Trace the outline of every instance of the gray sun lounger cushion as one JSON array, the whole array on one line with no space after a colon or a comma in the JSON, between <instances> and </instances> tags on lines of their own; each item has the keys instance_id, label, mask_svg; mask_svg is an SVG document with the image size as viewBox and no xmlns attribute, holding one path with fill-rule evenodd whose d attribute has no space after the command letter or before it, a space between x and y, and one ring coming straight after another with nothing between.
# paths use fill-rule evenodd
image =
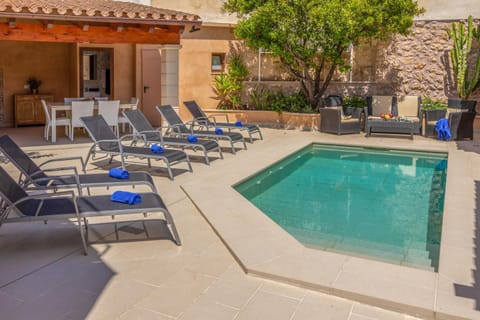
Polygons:
<instances>
[{"instance_id":1,"label":"gray sun lounger cushion","mask_svg":"<svg viewBox=\"0 0 480 320\"><path fill-rule=\"evenodd\" d=\"M186 162L190 172L192 172L192 168L189 157L184 151L167 149L160 153L154 153L149 149L151 148L131 146L126 146L121 143L121 139L117 138L115 134L101 115L81 117L86 129L94 143L90 149L85 162L86 165L91 156L97 153L102 153L112 157L117 155L120 156L121 160L122 169L125 169L125 158L129 156L139 158L147 158L149 167L151 165L150 161L151 159L164 161L167 167L169 178L173 180L173 174L170 166L183 162Z\"/></svg>"},{"instance_id":2,"label":"gray sun lounger cushion","mask_svg":"<svg viewBox=\"0 0 480 320\"><path fill-rule=\"evenodd\" d=\"M226 122L211 121L209 118L195 101L184 101L183 103L188 110L192 115L196 122L207 127L216 127L230 129L246 130L248 133L250 142L253 142L252 134L256 132L259 136L260 140L263 140L263 136L259 126L255 124L243 123L242 122L242 126L239 126L234 123Z\"/></svg>"},{"instance_id":3,"label":"gray sun lounger cushion","mask_svg":"<svg viewBox=\"0 0 480 320\"><path fill-rule=\"evenodd\" d=\"M234 143L243 143L244 149L248 149L247 148L243 135L237 132L225 132L221 135L217 134L212 130L197 130L189 129L175 111L171 105L164 105L155 107L161 114L164 119L168 122L169 126L175 129L175 133L185 137L191 134L195 135L201 138L206 138L218 140L219 139L227 140L231 143L232 153L235 153Z\"/></svg>"},{"instance_id":4,"label":"gray sun lounger cushion","mask_svg":"<svg viewBox=\"0 0 480 320\"><path fill-rule=\"evenodd\" d=\"M88 174L76 174L76 167L46 169L47 171L58 172L67 172L61 175L49 175L46 171L41 168L42 164L38 165L7 135L0 136L0 150L9 161L17 167L23 176L22 186L34 186L37 188L78 188L81 195L82 188L114 186L135 185L146 185L156 192L156 189L151 175L146 172L139 171L130 173L129 179L118 179L110 177L108 173ZM44 164L65 160L73 160L78 158L62 158L46 161Z\"/></svg>"},{"instance_id":5,"label":"gray sun lounger cushion","mask_svg":"<svg viewBox=\"0 0 480 320\"><path fill-rule=\"evenodd\" d=\"M63 196L62 192L60 196L50 197L52 194L46 195L29 196L13 179L1 166L0 169L0 196L4 205L0 209L0 223L39 220L62 219L77 218L78 225L81 236L85 254L87 254L87 246L86 239L82 225L82 220L87 224L87 217L100 216L110 216L139 213L143 214L147 213L162 212L168 225L170 226L173 238L177 245L182 245L172 217L161 198L157 193L140 193L142 200L140 204L132 205L116 202L112 202L109 195L81 196L74 196L72 192L69 196Z\"/></svg>"},{"instance_id":6,"label":"gray sun lounger cushion","mask_svg":"<svg viewBox=\"0 0 480 320\"><path fill-rule=\"evenodd\" d=\"M204 152L205 162L209 165L209 159L207 153L210 151L215 151L219 152L219 156L223 159L223 155L220 146L216 141L212 140L200 139L196 142L191 142L184 138L164 136L161 131L161 129L155 129L144 115L138 108L134 110L125 110L123 113L127 120L135 131L141 134L146 141L147 144L154 143L159 143L163 145L184 148L192 148L195 152L198 148Z\"/></svg>"}]
</instances>

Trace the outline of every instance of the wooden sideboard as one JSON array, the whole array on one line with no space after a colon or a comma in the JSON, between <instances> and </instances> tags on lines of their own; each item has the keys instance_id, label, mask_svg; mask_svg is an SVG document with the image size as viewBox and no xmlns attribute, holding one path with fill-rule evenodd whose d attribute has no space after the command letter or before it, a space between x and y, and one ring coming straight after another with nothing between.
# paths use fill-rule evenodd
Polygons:
<instances>
[{"instance_id":1,"label":"wooden sideboard","mask_svg":"<svg viewBox=\"0 0 480 320\"><path fill-rule=\"evenodd\" d=\"M53 95L49 94L32 94L26 95L23 94L19 95L14 95L14 124L16 128L20 125L32 125L45 124L45 116L42 105L40 100L43 99L48 102L53 102Z\"/></svg>"}]
</instances>

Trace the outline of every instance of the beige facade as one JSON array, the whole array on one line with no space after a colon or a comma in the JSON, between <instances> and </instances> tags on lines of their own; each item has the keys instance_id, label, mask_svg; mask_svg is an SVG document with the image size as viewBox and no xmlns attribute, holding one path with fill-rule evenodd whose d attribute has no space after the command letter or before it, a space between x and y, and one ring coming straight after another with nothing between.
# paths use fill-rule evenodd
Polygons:
<instances>
[{"instance_id":1,"label":"beige facade","mask_svg":"<svg viewBox=\"0 0 480 320\"><path fill-rule=\"evenodd\" d=\"M415 19L415 23L410 36L395 36L390 42L381 42L373 41L354 48L352 55L353 66L351 74L337 74L325 94L367 95L372 94L408 94L441 98L456 95L451 79L451 73L446 59L451 46L446 30L451 26L452 20L466 19L469 14L480 19L480 8L474 0L446 1L420 0L419 5L425 8L426 12ZM210 61L212 53L229 53L232 49L239 50L241 42L234 39L233 30L236 20L235 16L227 14L221 9L224 1L218 0L205 1L187 0L174 2L162 0L152 0L151 5L159 7L189 11L200 15L204 23L200 31L192 33L185 31L181 38L179 86L180 90L180 101L194 99L198 101L203 108L215 108L217 104L213 90L213 79L215 74L211 72ZM249 80L246 84L247 89L258 85L273 87L284 86L291 89L296 87L295 83L285 82L290 76L270 58L269 53L261 53L240 49L243 53L250 70ZM189 114L181 111L183 117ZM348 53L344 58L351 59Z\"/></svg>"}]
</instances>

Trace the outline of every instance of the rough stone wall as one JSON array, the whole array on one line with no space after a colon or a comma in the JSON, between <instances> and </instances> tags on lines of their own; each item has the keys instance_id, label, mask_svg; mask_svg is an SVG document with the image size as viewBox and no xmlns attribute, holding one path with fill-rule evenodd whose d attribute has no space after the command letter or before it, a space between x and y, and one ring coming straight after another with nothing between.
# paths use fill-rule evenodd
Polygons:
<instances>
[{"instance_id":1,"label":"rough stone wall","mask_svg":"<svg viewBox=\"0 0 480 320\"><path fill-rule=\"evenodd\" d=\"M379 44L377 48L377 69L376 80L377 84L383 84L390 83L392 91L385 94L410 95L418 95L425 97L444 99L448 97L458 97L454 85L450 62L449 53L452 48L452 42L449 38L447 32L451 27L451 21L416 21L411 34L407 36L397 35L388 43ZM472 98L478 97L476 93Z\"/></svg>"}]
</instances>

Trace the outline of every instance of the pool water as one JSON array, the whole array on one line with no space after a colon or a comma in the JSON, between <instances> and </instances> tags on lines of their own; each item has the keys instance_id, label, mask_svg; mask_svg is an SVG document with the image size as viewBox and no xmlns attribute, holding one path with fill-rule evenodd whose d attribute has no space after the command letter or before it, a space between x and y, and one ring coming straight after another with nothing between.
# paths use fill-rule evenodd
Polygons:
<instances>
[{"instance_id":1,"label":"pool water","mask_svg":"<svg viewBox=\"0 0 480 320\"><path fill-rule=\"evenodd\" d=\"M393 263L437 271L439 257L447 161L447 154L339 146L312 144L235 186L235 189L284 229L305 245L309 247L376 259Z\"/></svg>"}]
</instances>

